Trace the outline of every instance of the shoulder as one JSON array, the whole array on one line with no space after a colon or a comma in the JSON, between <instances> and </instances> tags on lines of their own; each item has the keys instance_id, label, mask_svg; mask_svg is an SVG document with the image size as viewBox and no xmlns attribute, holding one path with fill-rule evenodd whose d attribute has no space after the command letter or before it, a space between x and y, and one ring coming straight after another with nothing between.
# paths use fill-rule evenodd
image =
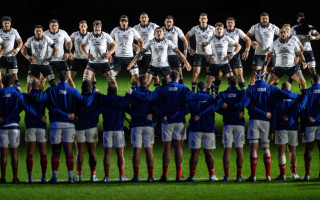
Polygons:
<instances>
[{"instance_id":1,"label":"shoulder","mask_svg":"<svg viewBox=\"0 0 320 200\"><path fill-rule=\"evenodd\" d=\"M59 30L61 33L62 34L66 36L68 36L68 33L64 30L61 29Z\"/></svg>"}]
</instances>

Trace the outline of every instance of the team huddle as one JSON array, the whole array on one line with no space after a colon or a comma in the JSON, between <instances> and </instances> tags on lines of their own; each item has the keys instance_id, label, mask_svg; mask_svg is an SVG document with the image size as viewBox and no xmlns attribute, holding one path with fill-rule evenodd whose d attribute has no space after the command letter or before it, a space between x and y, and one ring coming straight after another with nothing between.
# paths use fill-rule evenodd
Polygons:
<instances>
[{"instance_id":1,"label":"team huddle","mask_svg":"<svg viewBox=\"0 0 320 200\"><path fill-rule=\"evenodd\" d=\"M84 151L87 145L92 182L98 181L96 173L96 145L98 141L98 119L102 114L104 156L103 160L105 175L102 181L109 182L110 158L113 146L117 154L120 181L128 181L124 174L125 165L124 154L125 141L124 124L126 113L130 115L131 143L133 147L133 182L139 181L139 169L141 149L145 149L149 183L156 180L153 175L153 148L156 124L161 126L161 135L164 145L162 161L162 175L159 181L166 182L172 147L175 151L176 181L194 181L200 151L203 147L210 181L216 181L213 151L216 147L215 113L222 115L224 124L222 142L224 146L223 165L225 182L229 181L230 154L234 143L236 154L237 176L235 181L242 182L243 148L245 141L245 128L244 109L248 109L249 119L247 138L250 146L250 158L251 174L246 181L256 182L257 152L260 140L262 149L267 181L271 181L271 166L270 141L274 140L278 147L278 158L280 174L275 180L286 180L285 172L286 160L285 152L288 148L292 180L300 178L296 172L296 147L298 143L298 128L300 122L300 133L305 144L305 174L302 179L308 181L310 177L310 166L315 139L320 150L320 76L316 74L315 61L310 40L320 40L320 34L307 22L303 12L297 15L297 25L284 24L280 29L269 21L269 15L265 13L260 14L260 22L252 26L246 34L240 29L235 27L235 19L231 17L226 19L226 26L219 22L212 26L208 24L208 15L202 12L199 17L199 24L185 34L175 25L173 16L167 16L163 28L149 21L148 13L143 12L140 16L140 23L132 28L128 26L129 22L128 16L122 15L119 20L120 26L113 29L110 35L102 30L102 21L94 20L92 33L87 31L88 27L86 20L79 21L79 30L69 36L67 32L59 28L59 22L54 19L49 22L49 29L45 31L41 25L34 26L34 36L30 37L24 44L17 30L11 27L12 18L6 16L2 18L2 28L0 32L0 123L1 183L6 183L7 156L10 149L13 177L13 183L19 183L18 175L18 148L20 143L19 114L24 109L26 113L25 117L27 152L26 160L29 183L33 183L32 169L35 148L38 143L42 173L41 182L46 184L47 158L46 108L49 112L50 132L52 177L49 183L57 183L61 149L63 145L70 183L82 181L82 171ZM27 93L21 93L16 55L20 52L30 63L27 79ZM187 139L187 130L185 118L190 112L188 138L191 155L189 163L190 175L186 179L182 177L183 141ZM116 78L123 69L131 72L131 87L124 96L119 96ZM242 60L248 59L251 46L255 50L250 80L247 89L243 74ZM102 95L96 87L96 74L100 71L108 81L107 95ZM193 69L191 90L183 84L183 68L189 71ZM80 70L84 70L81 93L76 89L73 79ZM312 86L308 89L301 69L308 68L311 75ZM291 92L291 84L294 79L299 84L301 95ZM227 77L228 89L219 93L219 88L223 76ZM74 142L77 147L76 163L77 177L73 175L74 166L73 147ZM202 68L206 69L206 80L197 82ZM284 75L288 76L288 81L282 84L281 89L277 87L279 81ZM196 43L195 50L191 47L190 40L194 35ZM188 53L194 58L192 68L187 59ZM240 37L245 43L245 49L241 55ZM178 48L179 38L183 43L183 53ZM154 92L148 89L152 83L155 88ZM51 86L45 89L46 79ZM68 59L72 63L69 68Z\"/></svg>"}]
</instances>

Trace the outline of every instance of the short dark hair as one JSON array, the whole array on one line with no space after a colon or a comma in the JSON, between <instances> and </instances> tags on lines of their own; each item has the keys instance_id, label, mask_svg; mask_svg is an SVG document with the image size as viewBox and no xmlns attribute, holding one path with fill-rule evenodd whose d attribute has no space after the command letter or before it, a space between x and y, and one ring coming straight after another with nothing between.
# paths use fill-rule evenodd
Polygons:
<instances>
[{"instance_id":1,"label":"short dark hair","mask_svg":"<svg viewBox=\"0 0 320 200\"><path fill-rule=\"evenodd\" d=\"M13 85L15 82L15 78L13 74L5 74L2 79L2 82L5 87L8 86Z\"/></svg>"},{"instance_id":2,"label":"short dark hair","mask_svg":"<svg viewBox=\"0 0 320 200\"><path fill-rule=\"evenodd\" d=\"M163 30L163 28L159 26L159 27L156 28L154 32L159 29Z\"/></svg>"},{"instance_id":3,"label":"short dark hair","mask_svg":"<svg viewBox=\"0 0 320 200\"><path fill-rule=\"evenodd\" d=\"M177 81L178 80L180 76L178 71L174 70L172 70L169 75L172 82L173 81Z\"/></svg>"},{"instance_id":4,"label":"short dark hair","mask_svg":"<svg viewBox=\"0 0 320 200\"><path fill-rule=\"evenodd\" d=\"M148 81L148 77L144 74L140 74L142 75L139 75L138 82L139 80L140 86L146 86Z\"/></svg>"},{"instance_id":5,"label":"short dark hair","mask_svg":"<svg viewBox=\"0 0 320 200\"><path fill-rule=\"evenodd\" d=\"M235 22L235 18L232 17L228 17L226 20L226 21L231 20Z\"/></svg>"},{"instance_id":6,"label":"short dark hair","mask_svg":"<svg viewBox=\"0 0 320 200\"><path fill-rule=\"evenodd\" d=\"M237 84L237 78L235 76L231 76L227 78L228 80L228 84L231 86L236 86Z\"/></svg>"},{"instance_id":7,"label":"short dark hair","mask_svg":"<svg viewBox=\"0 0 320 200\"><path fill-rule=\"evenodd\" d=\"M207 13L200 13L199 17L204 16L208 17Z\"/></svg>"},{"instance_id":8,"label":"short dark hair","mask_svg":"<svg viewBox=\"0 0 320 200\"><path fill-rule=\"evenodd\" d=\"M4 21L8 21L12 22L12 20L10 16L3 16L1 20L3 24Z\"/></svg>"},{"instance_id":9,"label":"short dark hair","mask_svg":"<svg viewBox=\"0 0 320 200\"><path fill-rule=\"evenodd\" d=\"M269 14L265 12L264 12L260 14L260 17L267 16L269 17Z\"/></svg>"},{"instance_id":10,"label":"short dark hair","mask_svg":"<svg viewBox=\"0 0 320 200\"><path fill-rule=\"evenodd\" d=\"M83 24L87 24L87 21L85 20L81 20L79 23L79 25Z\"/></svg>"},{"instance_id":11,"label":"short dark hair","mask_svg":"<svg viewBox=\"0 0 320 200\"><path fill-rule=\"evenodd\" d=\"M93 85L91 81L89 80L84 80L82 83L81 90L82 88L82 93L84 93L92 91L93 87Z\"/></svg>"},{"instance_id":12,"label":"short dark hair","mask_svg":"<svg viewBox=\"0 0 320 200\"><path fill-rule=\"evenodd\" d=\"M215 24L215 28L220 27L224 28L224 24L220 22L218 22Z\"/></svg>"},{"instance_id":13,"label":"short dark hair","mask_svg":"<svg viewBox=\"0 0 320 200\"><path fill-rule=\"evenodd\" d=\"M206 83L204 81L200 81L197 85L197 89L198 91L202 91L206 90Z\"/></svg>"},{"instance_id":14,"label":"short dark hair","mask_svg":"<svg viewBox=\"0 0 320 200\"><path fill-rule=\"evenodd\" d=\"M140 16L143 15L147 15L148 17L148 13L146 12L141 12Z\"/></svg>"},{"instance_id":15,"label":"short dark hair","mask_svg":"<svg viewBox=\"0 0 320 200\"><path fill-rule=\"evenodd\" d=\"M299 12L296 17L297 19L301 17L305 17L305 14L303 12Z\"/></svg>"},{"instance_id":16,"label":"short dark hair","mask_svg":"<svg viewBox=\"0 0 320 200\"><path fill-rule=\"evenodd\" d=\"M53 19L49 21L49 25L53 23L58 23L59 25L59 21L57 19Z\"/></svg>"},{"instance_id":17,"label":"short dark hair","mask_svg":"<svg viewBox=\"0 0 320 200\"><path fill-rule=\"evenodd\" d=\"M111 95L117 95L117 86L110 84L108 87L108 93L106 94Z\"/></svg>"},{"instance_id":18,"label":"short dark hair","mask_svg":"<svg viewBox=\"0 0 320 200\"><path fill-rule=\"evenodd\" d=\"M166 19L170 19L174 20L174 17L172 15L168 15L166 18Z\"/></svg>"},{"instance_id":19,"label":"short dark hair","mask_svg":"<svg viewBox=\"0 0 320 200\"><path fill-rule=\"evenodd\" d=\"M93 22L93 26L97 26L97 25L102 27L102 21L100 20L96 20Z\"/></svg>"},{"instance_id":20,"label":"short dark hair","mask_svg":"<svg viewBox=\"0 0 320 200\"><path fill-rule=\"evenodd\" d=\"M315 74L313 75L312 75L311 79L313 83L313 84L318 83L320 83L320 75L316 74Z\"/></svg>"},{"instance_id":21,"label":"short dark hair","mask_svg":"<svg viewBox=\"0 0 320 200\"><path fill-rule=\"evenodd\" d=\"M43 27L40 25L35 25L34 28L34 30L38 28L42 29L43 31Z\"/></svg>"},{"instance_id":22,"label":"short dark hair","mask_svg":"<svg viewBox=\"0 0 320 200\"><path fill-rule=\"evenodd\" d=\"M68 76L66 71L60 71L58 75L60 81L63 82L67 81L68 80Z\"/></svg>"},{"instance_id":23,"label":"short dark hair","mask_svg":"<svg viewBox=\"0 0 320 200\"><path fill-rule=\"evenodd\" d=\"M291 84L289 82L285 82L282 84L282 88L281 89L285 91L289 91L290 89Z\"/></svg>"},{"instance_id":24,"label":"short dark hair","mask_svg":"<svg viewBox=\"0 0 320 200\"><path fill-rule=\"evenodd\" d=\"M121 15L120 20L121 22L121 19L125 19L129 20L129 17L126 15Z\"/></svg>"}]
</instances>

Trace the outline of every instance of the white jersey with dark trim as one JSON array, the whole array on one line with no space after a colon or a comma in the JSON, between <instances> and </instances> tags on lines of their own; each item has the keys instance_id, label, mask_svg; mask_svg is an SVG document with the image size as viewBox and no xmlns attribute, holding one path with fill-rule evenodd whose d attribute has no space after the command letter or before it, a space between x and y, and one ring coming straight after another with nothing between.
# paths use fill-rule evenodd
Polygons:
<instances>
[{"instance_id":1,"label":"white jersey with dark trim","mask_svg":"<svg viewBox=\"0 0 320 200\"><path fill-rule=\"evenodd\" d=\"M227 55L228 51L228 47L233 45L237 42L231 38L227 36L223 35L220 37L219 37L215 35L210 38L210 40L206 43L204 44L209 45L210 45L212 49L212 54L214 59L212 63L215 64L227 64L228 62L229 61L224 59Z\"/></svg>"},{"instance_id":2,"label":"white jersey with dark trim","mask_svg":"<svg viewBox=\"0 0 320 200\"><path fill-rule=\"evenodd\" d=\"M80 49L80 45L83 40L87 34L91 33L89 32L88 32L85 34L80 33L80 31L75 31L77 32L72 33L70 37L73 43L74 47L74 58L79 59L86 59L86 58L83 54ZM89 52L89 46L85 46L86 53L87 52Z\"/></svg>"},{"instance_id":3,"label":"white jersey with dark trim","mask_svg":"<svg viewBox=\"0 0 320 200\"><path fill-rule=\"evenodd\" d=\"M110 35L115 41L117 44L117 48L115 52L115 56L120 57L133 57L133 49L132 45L134 41L135 40L139 40L137 39L141 38L140 34L134 29L130 27L126 28L128 29L122 29L121 27L117 27L113 29Z\"/></svg>"},{"instance_id":4,"label":"white jersey with dark trim","mask_svg":"<svg viewBox=\"0 0 320 200\"><path fill-rule=\"evenodd\" d=\"M107 63L108 61L108 59L106 59L102 58L102 54L106 53L107 51L107 44L110 44L114 42L114 41L110 35L104 32L100 32L102 33L98 35L94 35L94 33L90 33L84 38L83 42L84 44L89 46L90 53L93 55L93 59L91 62L91 60L88 62L93 63Z\"/></svg>"},{"instance_id":5,"label":"white jersey with dark trim","mask_svg":"<svg viewBox=\"0 0 320 200\"><path fill-rule=\"evenodd\" d=\"M300 40L303 45L304 49L304 51L312 51L312 48L310 40L308 40L306 36L308 35L311 36L318 32L317 31L312 25L308 25L310 30L309 30L307 34L303 34L299 31L299 27L298 25L294 25L292 28L292 33L293 35L299 37L297 38L301 38Z\"/></svg>"},{"instance_id":6,"label":"white jersey with dark trim","mask_svg":"<svg viewBox=\"0 0 320 200\"><path fill-rule=\"evenodd\" d=\"M46 30L43 34L53 40L55 44L58 48L57 56L53 57L52 61L62 61L62 60L64 53L64 44L70 42L71 40L71 39L67 33L64 30L60 29L55 33L51 33L50 30ZM53 49L51 48L49 48L50 54L52 54Z\"/></svg>"},{"instance_id":7,"label":"white jersey with dark trim","mask_svg":"<svg viewBox=\"0 0 320 200\"><path fill-rule=\"evenodd\" d=\"M37 62L36 64L41 65L46 65L50 64L48 62L44 62L44 60L52 55L52 51L50 55L49 53L49 49L55 44L49 37L45 36L44 35L41 39L37 39L35 36L28 38L27 42L23 45L29 49L31 49L32 56L35 58L36 58Z\"/></svg>"},{"instance_id":8,"label":"white jersey with dark trim","mask_svg":"<svg viewBox=\"0 0 320 200\"><path fill-rule=\"evenodd\" d=\"M268 52L271 45L274 40L274 36L277 35L278 37L279 33L279 29L276 25L269 23L269 25L265 27L264 27L260 25L262 24L258 23L254 25L253 25L248 32L252 35L254 35L257 42L259 42L259 46L257 47L255 51L255 55L267 55Z\"/></svg>"},{"instance_id":9,"label":"white jersey with dark trim","mask_svg":"<svg viewBox=\"0 0 320 200\"><path fill-rule=\"evenodd\" d=\"M139 24L134 26L133 28L139 33L142 38L144 42L145 43L149 42L148 41L153 39L154 37L154 32L157 27L160 27L157 24L150 22L148 24L144 26L139 23ZM146 52L146 54L150 54L152 52Z\"/></svg>"},{"instance_id":10,"label":"white jersey with dark trim","mask_svg":"<svg viewBox=\"0 0 320 200\"><path fill-rule=\"evenodd\" d=\"M288 38L285 42L281 42L280 39L279 37L278 39L273 42L271 46L269 51L276 54L276 61L275 66L278 67L291 67L295 66L294 59L296 56L296 52L300 51L300 47L299 47L298 43L293 40Z\"/></svg>"},{"instance_id":11,"label":"white jersey with dark trim","mask_svg":"<svg viewBox=\"0 0 320 200\"><path fill-rule=\"evenodd\" d=\"M295 35L290 35L289 38L296 42L299 46L299 48L302 44L298 37L294 36Z\"/></svg>"},{"instance_id":12,"label":"white jersey with dark trim","mask_svg":"<svg viewBox=\"0 0 320 200\"><path fill-rule=\"evenodd\" d=\"M3 42L2 38L0 36L0 44L4 43ZM1 48L0 47L0 49L1 49Z\"/></svg>"},{"instance_id":13,"label":"white jersey with dark trim","mask_svg":"<svg viewBox=\"0 0 320 200\"><path fill-rule=\"evenodd\" d=\"M206 28L202 28L200 25L196 25L198 26L195 26L187 33L190 37L194 35L195 35L196 45L196 53L199 54L205 54L201 51L200 46L203 42L204 43L208 42L210 38L214 35L215 35L215 27L209 25L208 24ZM206 49L207 53L211 54L212 52L212 50L210 49Z\"/></svg>"},{"instance_id":14,"label":"white jersey with dark trim","mask_svg":"<svg viewBox=\"0 0 320 200\"><path fill-rule=\"evenodd\" d=\"M183 36L184 38L184 34L182 30L178 27L174 26L170 29L168 29L164 26L165 27L162 27L164 31L164 37L169 40L174 44L177 46L178 46L178 40L182 38ZM173 51L171 49L168 53L168 55L175 55L177 54Z\"/></svg>"},{"instance_id":15,"label":"white jersey with dark trim","mask_svg":"<svg viewBox=\"0 0 320 200\"><path fill-rule=\"evenodd\" d=\"M17 30L13 28L11 28L7 31L2 30L4 29L0 29L0 36L5 43L5 47L6 46L2 56L14 56L13 53L8 53L10 52L14 49L15 41L21 38Z\"/></svg>"},{"instance_id":16,"label":"white jersey with dark trim","mask_svg":"<svg viewBox=\"0 0 320 200\"><path fill-rule=\"evenodd\" d=\"M243 39L247 36L246 35L241 29L235 28L232 30L225 29L224 34L224 35L229 37L233 39L235 41L239 43L240 38ZM233 46L229 46L228 48L228 52L233 52L235 49L235 47Z\"/></svg>"},{"instance_id":17,"label":"white jersey with dark trim","mask_svg":"<svg viewBox=\"0 0 320 200\"><path fill-rule=\"evenodd\" d=\"M155 38L153 39L148 41L143 48L143 49L152 51L151 52L151 65L155 67L167 67L169 66L168 59L168 53L171 49L172 50L177 47L176 45L171 42L171 41L164 38L160 40L158 40Z\"/></svg>"}]
</instances>

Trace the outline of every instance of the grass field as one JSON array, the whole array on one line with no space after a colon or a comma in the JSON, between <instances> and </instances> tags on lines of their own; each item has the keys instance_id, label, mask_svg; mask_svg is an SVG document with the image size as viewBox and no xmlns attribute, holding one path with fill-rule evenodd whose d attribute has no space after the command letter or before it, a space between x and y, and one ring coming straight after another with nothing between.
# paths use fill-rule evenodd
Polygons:
<instances>
[{"instance_id":1,"label":"grass field","mask_svg":"<svg viewBox=\"0 0 320 200\"><path fill-rule=\"evenodd\" d=\"M311 182L304 182L297 180L278 181L264 182L265 172L261 149L258 156L257 177L260 177L256 183L234 183L236 175L235 152L232 151L230 169L230 183L225 183L220 181L211 183L207 182L208 175L203 154L200 154L196 175L196 183L179 183L173 182L175 177L174 153L172 150L172 157L169 169L168 176L171 181L167 183L158 183L160 182L148 183L144 181L147 179L147 170L144 153L142 153L140 168L140 183L118 183L119 174L116 164L116 156L114 151L111 162L110 177L113 181L107 184L101 182L97 183L84 182L80 184L75 184L71 185L64 183L67 179L67 170L63 153L61 153L59 171L58 176L60 183L56 185L26 184L15 185L11 184L0 185L0 199L70 199L100 199L104 198L115 199L229 199L318 199L320 194L320 182L318 178L318 174L320 170L319 155L317 148L315 148L311 168ZM221 180L224 174L222 162L223 148L221 141L221 133L223 125L221 116L216 115L216 125L220 131L217 137L217 148L214 152L215 162L215 172L217 176ZM24 123L21 119L21 145L19 149L19 170L18 174L21 181L27 181L27 176L25 161L26 157L26 146L24 140ZM161 138L157 135L154 150L154 175L156 179L160 178L162 171L162 145ZM103 146L101 140L102 131L101 120L99 126L99 142L97 146L97 176L100 180L104 178L103 162ZM130 179L133 175L132 162L132 147L129 138L127 134L125 153L126 164L125 169L125 176ZM297 149L297 157L298 161L297 172L300 176L304 176L304 164L303 160L304 146L299 139L299 145ZM119 91L120 95L124 95L125 91L130 88L130 83L128 74L123 72L117 80L119 87ZM277 158L277 147L272 143L271 147L272 163L272 168L271 175L275 178L279 173ZM246 178L250 175L249 153L248 142L246 142L244 152L243 177ZM188 165L190 156L190 152L187 141L184 144L184 155L183 174L186 178L189 173L189 169ZM40 160L37 150L34 157L33 178L40 181L41 175ZM84 155L83 178L88 180L90 177L90 172L87 153ZM98 76L97 86L101 93L106 93L106 85L107 81L102 76ZM48 144L48 167L47 178L51 178L51 148ZM9 155L7 170L7 181L10 182L12 178L12 174ZM191 73L185 73L185 82L190 88L190 83ZM26 78L19 76L22 83L22 90L25 91ZM79 89L82 76L79 74L75 82ZM219 91L225 90L227 86L224 78ZM287 156L287 163L286 172L288 178L291 175ZM293 86L293 91L299 92L298 86L295 82ZM309 72L303 71L307 76L307 83L310 87L310 80L308 77ZM246 80L249 81L249 74L246 74ZM203 74L199 80L204 80ZM249 118L246 114L246 124ZM22 120L25 113L21 113ZM284 77L282 81L287 80ZM245 69L250 72L249 68Z\"/></svg>"}]
</instances>

